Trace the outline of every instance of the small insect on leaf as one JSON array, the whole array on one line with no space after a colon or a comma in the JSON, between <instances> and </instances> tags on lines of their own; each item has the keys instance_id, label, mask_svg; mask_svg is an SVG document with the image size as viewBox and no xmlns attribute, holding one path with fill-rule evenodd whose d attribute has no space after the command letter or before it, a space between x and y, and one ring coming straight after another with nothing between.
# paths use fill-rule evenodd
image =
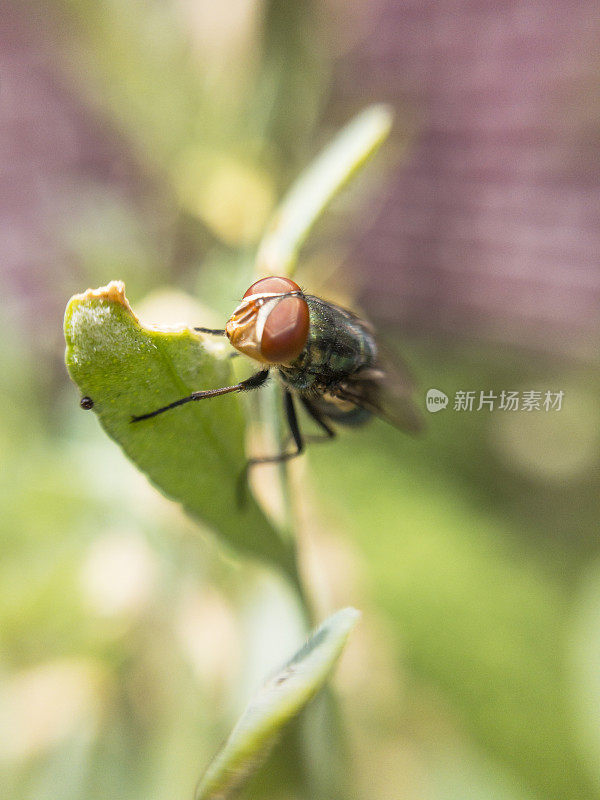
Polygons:
<instances>
[{"instance_id":1,"label":"small insect on leaf","mask_svg":"<svg viewBox=\"0 0 600 800\"><path fill-rule=\"evenodd\" d=\"M197 390L144 413L132 415L131 422L145 422L189 403L257 389L266 384L273 369L283 389L283 404L294 448L276 454L250 458L240 475L243 486L251 466L284 462L301 454L306 446L296 413L295 398L299 401L329 439L336 435L331 423L355 426L376 415L403 430L413 433L420 429L420 415L411 397L413 388L406 370L385 361L371 325L351 312L321 298L304 293L298 284L286 277L272 276L256 281L245 293L223 330L212 331L213 335L226 336L234 348L258 363L262 368L253 375L237 383L212 389Z\"/></svg>"}]
</instances>

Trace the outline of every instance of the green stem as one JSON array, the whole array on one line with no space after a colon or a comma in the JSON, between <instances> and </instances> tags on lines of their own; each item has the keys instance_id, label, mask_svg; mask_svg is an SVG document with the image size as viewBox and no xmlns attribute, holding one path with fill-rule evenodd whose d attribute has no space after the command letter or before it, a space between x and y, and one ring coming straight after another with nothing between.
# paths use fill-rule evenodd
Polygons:
<instances>
[{"instance_id":1,"label":"green stem","mask_svg":"<svg viewBox=\"0 0 600 800\"><path fill-rule=\"evenodd\" d=\"M289 563L287 574L297 592L306 621L308 629L312 628L316 623L313 606L301 577L298 562L298 529L297 516L295 512L293 494L290 486L287 462L280 462L277 470L279 489L281 494L283 506L283 518L279 527L280 534L289 550ZM287 442L287 428L283 421L280 397L280 387L274 380L271 385L264 388L261 394L260 414L262 423L267 425L273 435L277 452L284 452Z\"/></svg>"}]
</instances>

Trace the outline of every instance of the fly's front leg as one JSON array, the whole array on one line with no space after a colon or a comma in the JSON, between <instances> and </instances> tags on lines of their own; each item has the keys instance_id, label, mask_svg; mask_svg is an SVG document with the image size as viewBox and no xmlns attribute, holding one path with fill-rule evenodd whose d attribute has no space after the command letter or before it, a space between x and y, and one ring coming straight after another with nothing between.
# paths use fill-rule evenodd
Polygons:
<instances>
[{"instance_id":1,"label":"fly's front leg","mask_svg":"<svg viewBox=\"0 0 600 800\"><path fill-rule=\"evenodd\" d=\"M203 327L194 327L194 330L207 334L217 336L225 336L226 334L225 329L211 329Z\"/></svg>"},{"instance_id":2,"label":"fly's front leg","mask_svg":"<svg viewBox=\"0 0 600 800\"><path fill-rule=\"evenodd\" d=\"M185 397L179 399L165 406L145 414L132 416L131 422L136 423L156 416L176 407L190 402L214 397L236 392L242 392L251 390L262 386L266 381L269 375L269 370L265 369L258 372L243 381L231 386L208 390L197 391Z\"/></svg>"},{"instance_id":3,"label":"fly's front leg","mask_svg":"<svg viewBox=\"0 0 600 800\"><path fill-rule=\"evenodd\" d=\"M198 331L205 334L216 336L225 336L226 334L225 329L213 329L202 327L194 327L193 330ZM227 357L231 359L240 355L240 353L236 351L232 351Z\"/></svg>"}]
</instances>

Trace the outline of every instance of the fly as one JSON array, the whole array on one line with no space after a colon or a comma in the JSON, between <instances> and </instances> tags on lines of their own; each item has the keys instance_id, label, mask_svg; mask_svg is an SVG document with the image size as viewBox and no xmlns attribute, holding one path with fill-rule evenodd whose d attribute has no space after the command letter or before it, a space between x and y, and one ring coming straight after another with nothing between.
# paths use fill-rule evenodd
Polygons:
<instances>
[{"instance_id":1,"label":"fly","mask_svg":"<svg viewBox=\"0 0 600 800\"><path fill-rule=\"evenodd\" d=\"M203 333L227 337L234 348L260 364L262 368L248 378L231 386L195 392L156 410L131 418L137 423L189 402L256 389L265 384L273 369L277 371L283 390L285 413L295 449L271 456L250 459L247 466L285 461L300 455L306 445L298 422L295 401L299 401L328 439L335 436L334 424L357 425L376 415L402 430L415 433L421 426L421 418L412 399L413 387L406 371L393 367L383 354L370 325L351 312L315 296L305 294L297 284L289 278L272 276L258 280L247 290L224 329L194 328Z\"/></svg>"}]
</instances>

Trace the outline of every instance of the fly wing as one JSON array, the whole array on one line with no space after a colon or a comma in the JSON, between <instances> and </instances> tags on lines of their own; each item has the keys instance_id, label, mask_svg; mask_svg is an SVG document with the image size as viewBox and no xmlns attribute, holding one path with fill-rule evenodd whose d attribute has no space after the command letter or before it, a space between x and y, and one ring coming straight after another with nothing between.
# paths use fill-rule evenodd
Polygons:
<instances>
[{"instance_id":1,"label":"fly wing","mask_svg":"<svg viewBox=\"0 0 600 800\"><path fill-rule=\"evenodd\" d=\"M335 396L359 406L384 419L400 429L410 433L416 433L423 429L422 415L412 397L415 390L414 383L406 366L378 346L378 361L376 365L355 372L335 389Z\"/></svg>"}]
</instances>

